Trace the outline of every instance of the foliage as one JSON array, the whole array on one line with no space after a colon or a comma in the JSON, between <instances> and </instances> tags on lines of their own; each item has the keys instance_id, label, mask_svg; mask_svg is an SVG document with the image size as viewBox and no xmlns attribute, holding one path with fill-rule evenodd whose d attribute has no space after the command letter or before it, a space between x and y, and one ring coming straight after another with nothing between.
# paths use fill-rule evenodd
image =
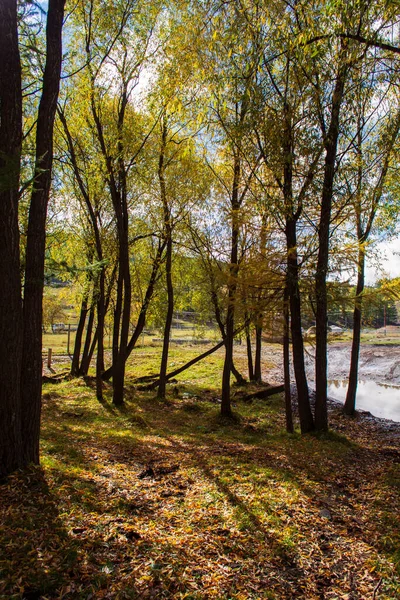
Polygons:
<instances>
[{"instance_id":1,"label":"foliage","mask_svg":"<svg viewBox=\"0 0 400 600\"><path fill-rule=\"evenodd\" d=\"M60 294L55 290L47 288L44 295L43 300L43 326L45 331L47 327L53 327L51 326L58 322L63 322L66 316L65 305L62 298L60 298Z\"/></svg>"}]
</instances>

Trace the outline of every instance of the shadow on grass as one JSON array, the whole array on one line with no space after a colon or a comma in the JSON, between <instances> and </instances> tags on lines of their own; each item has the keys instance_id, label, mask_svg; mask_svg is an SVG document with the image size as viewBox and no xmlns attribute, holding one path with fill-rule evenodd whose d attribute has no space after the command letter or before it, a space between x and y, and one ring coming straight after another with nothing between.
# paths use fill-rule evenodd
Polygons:
<instances>
[{"instance_id":1,"label":"shadow on grass","mask_svg":"<svg viewBox=\"0 0 400 600\"><path fill-rule=\"evenodd\" d=\"M31 468L9 477L0 487L1 500L0 523L0 598L21 598L27 600L35 600L45 596L61 597L63 588L71 579L79 579L79 543L69 535L65 528L59 514L57 497L50 491L42 469L38 468Z\"/></svg>"},{"instance_id":2,"label":"shadow on grass","mask_svg":"<svg viewBox=\"0 0 400 600\"><path fill-rule=\"evenodd\" d=\"M307 496L307 514L318 516L326 500L335 525L343 532L348 526L349 539L362 539L368 544L371 529L380 530L389 537L393 510L389 507L388 523L375 524L367 512L361 528L353 518L355 505L363 506L362 492L358 497L357 486L361 488L370 477L367 469L374 469L381 458L376 451L350 441L344 435L332 432L321 436L286 435L276 424L281 422L282 400L277 397L248 406L238 404L238 409L244 416L236 423L221 423L218 413L218 394L211 388L204 392L200 387L178 383L176 396L172 389L166 402L158 400L153 393L139 392L128 385L126 406L115 408L107 398L102 405L93 403L85 407L79 399L79 410L85 413L79 418L69 414L77 409L65 411L58 399L52 407L61 412L62 422L48 419L44 435L62 460L78 468L96 471L96 459L90 458L95 454L116 469L136 479L142 467L148 463L173 462L198 469L204 479L210 482L234 509L237 528L248 531L251 536L262 538L262 543L271 548L275 568L279 568L291 589L296 589L297 580L304 581L306 576L296 562L297 545L290 546L279 536L279 522L270 530L260 517L264 502L266 510L273 512L275 499L269 505L268 486L272 483L287 483ZM111 493L103 506L96 496L96 487L84 476L72 474L65 477L69 486L79 488L73 499L77 504L83 490L83 508L100 516L103 509L116 514L147 516L142 507L147 498L136 500L129 495L129 483L117 483L123 493ZM245 481L265 488L264 498L254 503L237 492L235 480L229 477L229 469L241 471ZM162 519L161 501L155 500L149 507L149 519ZM81 443L91 450L83 454L77 448ZM168 561L168 544L163 544L164 560ZM248 431L248 423L254 417L255 431ZM265 424L270 418L273 426L267 431ZM154 582L161 581L155 567ZM185 554L179 552L180 560L185 561ZM258 414L263 411L262 423ZM200 529L195 535L201 539ZM392 554L394 548L386 548ZM320 543L317 535L315 543Z\"/></svg>"}]
</instances>

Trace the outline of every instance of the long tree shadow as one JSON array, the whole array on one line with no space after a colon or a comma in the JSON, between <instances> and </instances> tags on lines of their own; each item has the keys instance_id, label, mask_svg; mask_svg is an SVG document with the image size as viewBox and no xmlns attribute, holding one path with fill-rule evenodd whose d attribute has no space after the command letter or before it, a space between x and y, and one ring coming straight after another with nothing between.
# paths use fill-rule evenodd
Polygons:
<instances>
[{"instance_id":1,"label":"long tree shadow","mask_svg":"<svg viewBox=\"0 0 400 600\"><path fill-rule=\"evenodd\" d=\"M50 490L42 469L37 467L17 473L5 480L0 487L1 500L0 513L0 598L21 598L27 600L34 600L44 597L61 597L63 588L72 579L79 579L80 566L78 561L79 549L78 541L69 535L59 514L57 497Z\"/></svg>"}]
</instances>

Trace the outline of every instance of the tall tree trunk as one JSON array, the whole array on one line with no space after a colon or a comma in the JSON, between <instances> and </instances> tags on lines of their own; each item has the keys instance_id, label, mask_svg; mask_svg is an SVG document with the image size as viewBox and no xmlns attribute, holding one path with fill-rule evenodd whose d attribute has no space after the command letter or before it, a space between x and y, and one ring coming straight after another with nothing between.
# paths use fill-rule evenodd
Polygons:
<instances>
[{"instance_id":1,"label":"tall tree trunk","mask_svg":"<svg viewBox=\"0 0 400 600\"><path fill-rule=\"evenodd\" d=\"M231 218L231 250L229 270L228 291L228 302L226 322L225 353L225 357L222 380L221 415L225 417L232 417L230 393L230 376L232 368L233 358L234 323L237 281L239 267L238 260L239 222L239 211L240 207L239 194L239 183L241 171L240 156L236 154L234 160L234 172L232 189L231 206L232 213Z\"/></svg>"},{"instance_id":2,"label":"tall tree trunk","mask_svg":"<svg viewBox=\"0 0 400 600\"><path fill-rule=\"evenodd\" d=\"M289 322L290 318L289 295L289 290L287 280L286 278L283 303L283 326L284 330L283 335L283 359L284 375L285 399L286 432L293 433L294 429L293 424L292 403L291 398L290 358L290 342L289 338L290 326Z\"/></svg>"},{"instance_id":3,"label":"tall tree trunk","mask_svg":"<svg viewBox=\"0 0 400 600\"><path fill-rule=\"evenodd\" d=\"M289 295L290 317L290 326L292 341L293 364L296 383L300 425L302 433L306 433L314 429L314 423L309 398L307 379L305 371L304 352L304 347L301 323L301 305L299 283L299 270L297 248L296 223L294 219L288 218L286 222L287 258L287 286Z\"/></svg>"},{"instance_id":4,"label":"tall tree trunk","mask_svg":"<svg viewBox=\"0 0 400 600\"><path fill-rule=\"evenodd\" d=\"M343 412L348 415L353 415L355 411L357 386L358 380L358 370L360 346L361 328L362 302L362 296L364 288L365 256L364 244L360 242L358 254L358 273L356 291L355 303L353 315L353 331L351 357L349 376L349 382Z\"/></svg>"},{"instance_id":5,"label":"tall tree trunk","mask_svg":"<svg viewBox=\"0 0 400 600\"><path fill-rule=\"evenodd\" d=\"M118 406L123 404L124 398L124 389L125 371L130 320L131 296L131 284L129 258L128 226L127 210L125 206L123 221L123 230L120 235L120 251L119 266L120 272L118 276L122 278L123 292L123 298L119 345L116 359L113 363L113 403Z\"/></svg>"},{"instance_id":6,"label":"tall tree trunk","mask_svg":"<svg viewBox=\"0 0 400 600\"><path fill-rule=\"evenodd\" d=\"M248 361L248 367L249 381L253 381L254 379L253 359L252 354L251 334L250 331L250 324L248 323L245 328L246 340L247 357ZM247 322L249 321L247 313L245 317L245 318Z\"/></svg>"},{"instance_id":7,"label":"tall tree trunk","mask_svg":"<svg viewBox=\"0 0 400 600\"><path fill-rule=\"evenodd\" d=\"M104 267L102 267L99 279L99 285L97 303L97 345L96 368L96 396L98 400L102 400L103 396L103 391L102 374L104 370L104 333L105 311L105 274Z\"/></svg>"},{"instance_id":8,"label":"tall tree trunk","mask_svg":"<svg viewBox=\"0 0 400 600\"><path fill-rule=\"evenodd\" d=\"M170 335L173 315L174 301L174 297L172 277L172 232L171 211L168 202L165 179L165 154L168 130L165 115L162 122L162 135L159 159L158 173L161 197L163 208L164 223L166 242L166 274L167 296L167 313L164 327L163 348L162 353L158 391L158 397L162 399L165 398L166 390L166 378L168 358Z\"/></svg>"},{"instance_id":9,"label":"tall tree trunk","mask_svg":"<svg viewBox=\"0 0 400 600\"><path fill-rule=\"evenodd\" d=\"M102 153L105 162L108 178L108 184L116 219L118 246L118 274L116 306L114 312L113 343L113 403L118 406L122 405L124 401L124 390L125 370L130 321L131 299L131 283L129 253L129 225L127 195L127 173L124 162L125 149L124 144L124 125L126 109L128 102L127 84L126 83L119 101L118 120L117 124L118 136L116 165L114 159L108 151L99 111L96 105L95 80L92 74L91 108Z\"/></svg>"},{"instance_id":10,"label":"tall tree trunk","mask_svg":"<svg viewBox=\"0 0 400 600\"><path fill-rule=\"evenodd\" d=\"M88 372L90 364L91 356L90 352L91 348L92 337L94 320L95 312L95 307L93 303L90 308L88 321L86 333L85 342L80 365L79 371L79 375L86 376Z\"/></svg>"},{"instance_id":11,"label":"tall tree trunk","mask_svg":"<svg viewBox=\"0 0 400 600\"><path fill-rule=\"evenodd\" d=\"M254 380L259 383L263 382L262 381L261 363L262 337L262 327L260 324L260 317L262 316L258 315L257 323L255 328L256 334L256 342L255 357Z\"/></svg>"},{"instance_id":12,"label":"tall tree trunk","mask_svg":"<svg viewBox=\"0 0 400 600\"><path fill-rule=\"evenodd\" d=\"M141 308L137 324L129 342L127 347L126 358L128 358L136 344L143 330L146 320L147 310L154 292L154 289L158 276L162 255L165 248L165 242L159 245L156 257L153 263L152 272ZM102 375L102 380L107 381L112 377L113 369L112 365L107 369L106 369Z\"/></svg>"},{"instance_id":13,"label":"tall tree trunk","mask_svg":"<svg viewBox=\"0 0 400 600\"><path fill-rule=\"evenodd\" d=\"M292 342L293 362L296 383L300 425L302 433L306 433L314 429L314 423L309 398L308 386L305 371L303 338L301 327L301 305L299 283L299 270L297 244L297 222L301 214L302 206L300 202L296 211L294 211L293 192L293 127L291 109L287 102L284 107L284 131L282 146L285 158L284 165L284 177L283 190L286 216L285 217L285 231L287 251L287 268L286 287L289 298L290 316Z\"/></svg>"},{"instance_id":14,"label":"tall tree trunk","mask_svg":"<svg viewBox=\"0 0 400 600\"><path fill-rule=\"evenodd\" d=\"M59 90L62 56L62 30L65 0L49 0L47 15L46 38L46 62L43 79L42 93L40 101L36 129L36 156L34 184L30 204L27 236L23 315L23 368L21 382L22 437L25 462L39 463L39 445L42 379L42 302L44 282L44 269L47 207L51 183L53 155L53 130Z\"/></svg>"},{"instance_id":15,"label":"tall tree trunk","mask_svg":"<svg viewBox=\"0 0 400 600\"><path fill-rule=\"evenodd\" d=\"M221 334L222 338L225 339L226 335L225 327L222 319L220 307L219 305L217 292L215 288L215 283L211 274L210 280L211 286L211 298L213 303L216 320ZM245 379L241 374L236 368L232 357L231 371L232 375L236 378L237 383L241 384L245 383Z\"/></svg>"},{"instance_id":16,"label":"tall tree trunk","mask_svg":"<svg viewBox=\"0 0 400 600\"><path fill-rule=\"evenodd\" d=\"M84 331L88 309L88 292L85 290L81 305L80 316L76 333L73 356L71 365L71 369L70 374L75 377L79 375L81 349L83 333Z\"/></svg>"},{"instance_id":17,"label":"tall tree trunk","mask_svg":"<svg viewBox=\"0 0 400 600\"><path fill-rule=\"evenodd\" d=\"M24 464L22 453L20 387L22 352L22 304L21 295L18 208L22 129L21 69L18 42L17 17L17 2L10 0L1 0L0 5L0 279L1 283L0 300L0 479Z\"/></svg>"},{"instance_id":18,"label":"tall tree trunk","mask_svg":"<svg viewBox=\"0 0 400 600\"><path fill-rule=\"evenodd\" d=\"M326 282L328 269L330 227L335 170L337 154L337 147L339 134L340 112L343 99L347 68L345 61L346 56L341 56L341 64L339 68L332 98L331 119L325 142L325 153L324 176L318 232L318 239L319 243L315 284L316 308L316 354L315 367L316 389L315 416L315 426L317 430L328 430L327 397L327 286Z\"/></svg>"},{"instance_id":19,"label":"tall tree trunk","mask_svg":"<svg viewBox=\"0 0 400 600\"><path fill-rule=\"evenodd\" d=\"M63 126L67 141L71 162L74 170L74 174L84 201L87 209L95 238L97 256L98 260L101 264L101 269L98 279L97 302L97 336L98 348L96 360L96 393L97 399L102 400L102 373L104 370L104 330L105 308L105 267L103 263L103 252L98 212L96 212L91 201L88 189L84 182L79 167L73 141L64 112L59 107L58 111L59 117Z\"/></svg>"},{"instance_id":20,"label":"tall tree trunk","mask_svg":"<svg viewBox=\"0 0 400 600\"><path fill-rule=\"evenodd\" d=\"M165 398L166 390L166 378L168 358L170 336L173 314L174 301L172 277L171 269L172 265L172 239L168 239L166 253L166 272L167 294L167 300L168 304L166 318L164 328L163 346L160 370L160 374L158 392L158 397L162 399Z\"/></svg>"}]
</instances>

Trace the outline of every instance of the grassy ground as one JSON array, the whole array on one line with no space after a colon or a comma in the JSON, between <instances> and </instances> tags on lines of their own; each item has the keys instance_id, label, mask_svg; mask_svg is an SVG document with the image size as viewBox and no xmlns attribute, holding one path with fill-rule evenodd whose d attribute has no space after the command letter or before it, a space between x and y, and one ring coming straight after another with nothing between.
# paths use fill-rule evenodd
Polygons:
<instances>
[{"instance_id":1,"label":"grassy ground","mask_svg":"<svg viewBox=\"0 0 400 600\"><path fill-rule=\"evenodd\" d=\"M375 329L363 329L361 333L361 343L364 344L391 345L396 345L400 344L400 327L388 326L387 328ZM338 333L330 333L328 337L331 342L346 342L351 343L353 333L351 329Z\"/></svg>"},{"instance_id":2,"label":"grassy ground","mask_svg":"<svg viewBox=\"0 0 400 600\"><path fill-rule=\"evenodd\" d=\"M172 344L176 339L181 340L188 339L189 344L191 339L200 341L203 339L209 340L213 343L217 343L221 340L215 330L210 328L199 331L192 328L184 329L173 329L171 337ZM53 333L48 331L42 335L43 352L47 353L48 348L52 348L53 354L63 354L67 353L68 345L68 332ZM160 332L156 332L149 334L145 334L139 337L138 348L146 347L152 344L154 340L160 340L161 336ZM70 353L72 355L75 341L76 331L70 331ZM104 341L106 349L111 347L111 337L106 335Z\"/></svg>"},{"instance_id":3,"label":"grassy ground","mask_svg":"<svg viewBox=\"0 0 400 600\"><path fill-rule=\"evenodd\" d=\"M243 402L243 389L235 387L234 406L237 420L230 424L219 419L219 390L222 354L213 355L170 385L167 401L159 402L153 393L134 389L132 377L157 370L159 348L137 348L127 382L127 403L120 411L111 404L111 389L106 387L106 399L101 405L95 399L91 378L45 385L43 400L42 466L15 475L0 486L0 599L96 599L155 598L240 600L255 599L394 599L400 596L399 455L395 445L399 429L384 431L375 421L362 418L346 419L335 409L331 414L332 433L321 437L285 434L282 398L276 395L267 401ZM170 366L183 362L197 353L198 348L172 348Z\"/></svg>"}]
</instances>

